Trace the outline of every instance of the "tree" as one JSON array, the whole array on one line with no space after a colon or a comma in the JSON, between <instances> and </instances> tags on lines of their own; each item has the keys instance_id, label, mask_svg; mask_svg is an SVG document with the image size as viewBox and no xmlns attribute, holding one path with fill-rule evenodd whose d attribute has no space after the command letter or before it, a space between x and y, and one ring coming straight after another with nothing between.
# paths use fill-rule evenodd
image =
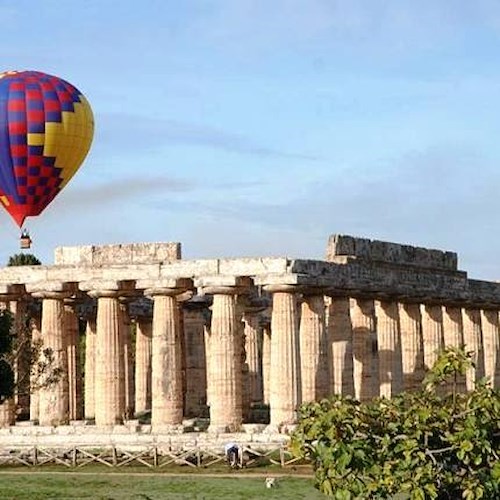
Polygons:
<instances>
[{"instance_id":1,"label":"tree","mask_svg":"<svg viewBox=\"0 0 500 500\"><path fill-rule=\"evenodd\" d=\"M292 437L292 447L297 455L311 459L315 470L317 489L338 499L390 498L401 493L412 499L500 499L500 392L494 389L484 380L478 381L474 390L467 393L458 393L455 386L451 393L443 395L442 386L449 387L472 366L470 355L459 349L449 348L442 353L426 377L420 391L413 393L402 393L391 399L377 398L364 404L350 397L336 396L329 400L304 405L301 410L298 428Z\"/></svg>"},{"instance_id":2,"label":"tree","mask_svg":"<svg viewBox=\"0 0 500 500\"><path fill-rule=\"evenodd\" d=\"M10 255L7 266L26 266L41 265L41 261L33 254L27 253L19 253L11 256Z\"/></svg>"}]
</instances>

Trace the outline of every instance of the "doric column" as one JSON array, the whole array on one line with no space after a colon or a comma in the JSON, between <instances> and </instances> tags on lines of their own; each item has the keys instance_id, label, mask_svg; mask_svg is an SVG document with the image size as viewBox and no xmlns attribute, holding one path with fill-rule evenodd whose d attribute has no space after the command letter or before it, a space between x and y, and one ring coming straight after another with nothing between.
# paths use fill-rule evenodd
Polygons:
<instances>
[{"instance_id":1,"label":"doric column","mask_svg":"<svg viewBox=\"0 0 500 500\"><path fill-rule=\"evenodd\" d=\"M484 363L483 338L482 332L481 315L479 309L463 309L463 341L466 352L471 352L474 365L467 370L465 378L466 388L468 392L474 390L476 381L485 376Z\"/></svg>"},{"instance_id":2,"label":"doric column","mask_svg":"<svg viewBox=\"0 0 500 500\"><path fill-rule=\"evenodd\" d=\"M451 306L442 306L443 324L443 332L444 348L448 347L459 348L464 344L463 329L462 308ZM465 376L459 376L454 380L449 380L445 386L447 391L450 392L456 390L464 393L466 386Z\"/></svg>"},{"instance_id":3,"label":"doric column","mask_svg":"<svg viewBox=\"0 0 500 500\"><path fill-rule=\"evenodd\" d=\"M481 312L481 317L483 340L484 362L484 368L485 376L494 388L500 388L500 337L499 314L498 310L484 309Z\"/></svg>"},{"instance_id":4,"label":"doric column","mask_svg":"<svg viewBox=\"0 0 500 500\"><path fill-rule=\"evenodd\" d=\"M25 418L29 414L30 402L30 364L31 360L30 351L30 330L28 324L28 311L26 298L23 293L23 287L18 285L10 288L19 288L18 296L14 295L8 304L8 308L12 315L13 321L13 325L16 337L15 343L17 351L14 369L16 388L16 393L14 399L14 405L17 415Z\"/></svg>"},{"instance_id":5,"label":"doric column","mask_svg":"<svg viewBox=\"0 0 500 500\"><path fill-rule=\"evenodd\" d=\"M33 296L42 299L41 333L43 341L43 348L51 350L53 357L53 365L41 380L42 386L39 392L39 425L59 425L67 423L69 419L69 398L68 375L67 344L65 325L64 300L70 296L71 292L64 290L64 284L54 284L51 291L40 291L33 293ZM49 384L48 380L56 367L62 372L55 382Z\"/></svg>"},{"instance_id":6,"label":"doric column","mask_svg":"<svg viewBox=\"0 0 500 500\"><path fill-rule=\"evenodd\" d=\"M91 316L87 319L85 335L85 372L84 395L84 415L86 420L95 420L95 393L96 389L95 385L96 359L97 352L96 331L96 317Z\"/></svg>"},{"instance_id":7,"label":"doric column","mask_svg":"<svg viewBox=\"0 0 500 500\"><path fill-rule=\"evenodd\" d=\"M181 428L183 417L183 385L182 362L182 340L180 328L180 307L176 297L187 289L177 280L171 280L159 286L147 289L145 293L153 298L152 347L152 413L151 422L153 430L171 430Z\"/></svg>"},{"instance_id":8,"label":"doric column","mask_svg":"<svg viewBox=\"0 0 500 500\"><path fill-rule=\"evenodd\" d=\"M120 300L121 325L122 331L120 335L123 345L124 366L125 402L125 419L132 419L135 413L134 408L135 398L134 373L132 347L131 330L131 322L129 314L129 304L130 298Z\"/></svg>"},{"instance_id":9,"label":"doric column","mask_svg":"<svg viewBox=\"0 0 500 500\"><path fill-rule=\"evenodd\" d=\"M39 423L39 382L37 374L33 369L30 379L30 421ZM31 342L32 348L38 359L32 359L36 363L41 357L41 352L43 343L41 333L41 317L37 314L30 319Z\"/></svg>"},{"instance_id":10,"label":"doric column","mask_svg":"<svg viewBox=\"0 0 500 500\"><path fill-rule=\"evenodd\" d=\"M234 432L240 429L242 422L242 360L241 355L242 345L238 320L236 298L239 289L233 286L218 286L216 287L206 287L203 293L213 295L212 313L209 345L210 361L208 365L207 383L210 388L210 421L209 432Z\"/></svg>"},{"instance_id":11,"label":"doric column","mask_svg":"<svg viewBox=\"0 0 500 500\"><path fill-rule=\"evenodd\" d=\"M139 414L151 409L151 395L152 373L152 322L150 318L140 317L136 321L136 334L135 357L135 412Z\"/></svg>"},{"instance_id":12,"label":"doric column","mask_svg":"<svg viewBox=\"0 0 500 500\"><path fill-rule=\"evenodd\" d=\"M444 343L443 332L443 317L441 305L426 304L421 305L422 327L423 346L424 356L424 365L426 369L431 369L438 356L439 352L443 347Z\"/></svg>"},{"instance_id":13,"label":"doric column","mask_svg":"<svg viewBox=\"0 0 500 500\"><path fill-rule=\"evenodd\" d=\"M327 331L325 319L325 296L314 291L308 291L303 296L301 307L300 323L299 330L300 365L301 394L303 403L320 400L328 396L330 383L330 373L328 363L328 346Z\"/></svg>"},{"instance_id":14,"label":"doric column","mask_svg":"<svg viewBox=\"0 0 500 500\"><path fill-rule=\"evenodd\" d=\"M353 336L350 312L350 301L349 297L339 297L335 296L328 299L328 325L329 341L331 344L329 359L330 373L330 392L334 394L349 395L354 396L353 357Z\"/></svg>"},{"instance_id":15,"label":"doric column","mask_svg":"<svg viewBox=\"0 0 500 500\"><path fill-rule=\"evenodd\" d=\"M399 314L398 303L394 301L382 301L376 300L375 306L379 367L380 396L389 398L401 392L403 387L402 374L402 361L399 322Z\"/></svg>"},{"instance_id":16,"label":"doric column","mask_svg":"<svg viewBox=\"0 0 500 500\"><path fill-rule=\"evenodd\" d=\"M399 316L401 337L402 355L403 385L404 391L415 391L420 389L422 381L424 377L424 359L422 335L422 322L420 308L419 304L413 303L399 303Z\"/></svg>"},{"instance_id":17,"label":"doric column","mask_svg":"<svg viewBox=\"0 0 500 500\"><path fill-rule=\"evenodd\" d=\"M84 290L89 290L89 295L97 299L96 341L95 390L95 420L96 426L111 426L122 423L125 417L125 382L123 341L121 337L123 330L120 298L129 295L134 292L134 281L104 281L98 282L81 283L80 287Z\"/></svg>"},{"instance_id":18,"label":"doric column","mask_svg":"<svg viewBox=\"0 0 500 500\"><path fill-rule=\"evenodd\" d=\"M250 404L263 401L262 374L262 329L260 321L260 317L257 310L255 311L247 309L243 316L246 360L248 368L248 396Z\"/></svg>"},{"instance_id":19,"label":"doric column","mask_svg":"<svg viewBox=\"0 0 500 500\"><path fill-rule=\"evenodd\" d=\"M353 368L354 390L356 399L363 401L368 400L378 395L378 367L374 366L376 358L374 356L374 334L375 330L374 317L374 305L373 300L359 299L351 299L350 304L350 314L352 326L353 364Z\"/></svg>"},{"instance_id":20,"label":"doric column","mask_svg":"<svg viewBox=\"0 0 500 500\"><path fill-rule=\"evenodd\" d=\"M281 285L267 285L264 289L272 294L271 339L270 386L270 431L286 430L287 426L295 424L297 420L297 412L302 400L301 395L299 342L299 323L297 303L297 288L293 286Z\"/></svg>"},{"instance_id":21,"label":"doric column","mask_svg":"<svg viewBox=\"0 0 500 500\"><path fill-rule=\"evenodd\" d=\"M263 392L263 401L266 405L270 405L270 380L271 348L271 327L270 323L265 322L263 326L263 333L262 356L262 370Z\"/></svg>"},{"instance_id":22,"label":"doric column","mask_svg":"<svg viewBox=\"0 0 500 500\"><path fill-rule=\"evenodd\" d=\"M186 384L185 401L185 416L190 418L207 414L207 363L205 339L205 329L210 321L210 314L208 308L209 304L205 297L196 296L191 300L183 303L186 378L185 379Z\"/></svg>"},{"instance_id":23,"label":"doric column","mask_svg":"<svg viewBox=\"0 0 500 500\"><path fill-rule=\"evenodd\" d=\"M79 319L75 308L76 306L74 299L66 299L64 303L64 322L66 331L65 335L67 343L68 383L68 393L69 415L69 420L79 420L83 418L82 397L82 383L80 363L79 328Z\"/></svg>"}]
</instances>

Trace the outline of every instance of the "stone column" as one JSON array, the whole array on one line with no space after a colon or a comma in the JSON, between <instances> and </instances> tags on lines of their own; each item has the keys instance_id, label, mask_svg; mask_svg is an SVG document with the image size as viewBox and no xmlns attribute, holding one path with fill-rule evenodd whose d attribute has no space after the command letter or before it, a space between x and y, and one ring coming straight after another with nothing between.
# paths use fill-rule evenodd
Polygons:
<instances>
[{"instance_id":1,"label":"stone column","mask_svg":"<svg viewBox=\"0 0 500 500\"><path fill-rule=\"evenodd\" d=\"M284 285L267 285L264 289L272 294L271 341L270 384L270 420L269 431L286 431L288 426L296 423L298 408L302 401L301 394L299 339L299 326L297 304L296 287Z\"/></svg>"},{"instance_id":2,"label":"stone column","mask_svg":"<svg viewBox=\"0 0 500 500\"><path fill-rule=\"evenodd\" d=\"M236 300L237 288L231 286L205 287L205 293L213 295L212 314L209 345L211 358L208 366L207 383L210 388L210 421L209 432L234 432L239 431L242 423L242 387L241 340L238 336L239 330L236 306Z\"/></svg>"},{"instance_id":3,"label":"stone column","mask_svg":"<svg viewBox=\"0 0 500 500\"><path fill-rule=\"evenodd\" d=\"M349 395L354 396L353 359L353 335L350 314L350 299L347 297L331 297L328 302L328 323L329 341L331 342L330 363L330 392L334 394Z\"/></svg>"},{"instance_id":4,"label":"stone column","mask_svg":"<svg viewBox=\"0 0 500 500\"><path fill-rule=\"evenodd\" d=\"M151 395L152 373L152 322L150 318L140 317L136 320L136 334L135 357L135 410L138 415L151 409Z\"/></svg>"},{"instance_id":5,"label":"stone column","mask_svg":"<svg viewBox=\"0 0 500 500\"><path fill-rule=\"evenodd\" d=\"M393 301L382 301L376 300L375 305L376 322L378 345L379 373L380 387L380 396L390 398L402 391L403 386L402 373L402 360L399 321L399 314L398 303Z\"/></svg>"},{"instance_id":6,"label":"stone column","mask_svg":"<svg viewBox=\"0 0 500 500\"><path fill-rule=\"evenodd\" d=\"M458 348L462 346L464 342L463 338L463 330L462 309L458 307L448 306L442 306L443 318L443 330L444 348L449 347ZM459 376L454 380L449 380L445 386L447 391L450 392L455 391L464 392L466 388L465 376Z\"/></svg>"},{"instance_id":7,"label":"stone column","mask_svg":"<svg viewBox=\"0 0 500 500\"><path fill-rule=\"evenodd\" d=\"M270 369L271 361L271 327L269 323L265 323L263 326L263 333L262 356L262 367L263 389L263 400L266 405L270 405L270 375L271 367Z\"/></svg>"},{"instance_id":8,"label":"stone column","mask_svg":"<svg viewBox=\"0 0 500 500\"><path fill-rule=\"evenodd\" d=\"M374 348L374 341L373 336L375 331L374 316L374 305L373 300L359 299L351 299L350 304L350 315L352 324L353 368L354 390L356 399L363 401L368 400L378 395L378 367L374 367L375 362L375 358L373 354Z\"/></svg>"},{"instance_id":9,"label":"stone column","mask_svg":"<svg viewBox=\"0 0 500 500\"><path fill-rule=\"evenodd\" d=\"M500 388L500 335L499 314L498 310L484 309L481 312L481 318L483 339L484 361L484 368L485 376L494 388Z\"/></svg>"},{"instance_id":10,"label":"stone column","mask_svg":"<svg viewBox=\"0 0 500 500\"><path fill-rule=\"evenodd\" d=\"M260 317L257 311L247 311L244 314L244 331L245 345L246 361L248 368L248 395L250 404L263 401L262 375L262 330L260 322Z\"/></svg>"},{"instance_id":11,"label":"stone column","mask_svg":"<svg viewBox=\"0 0 500 500\"><path fill-rule=\"evenodd\" d=\"M39 380L36 371L32 371L30 379L30 421L38 423L39 421ZM43 343L41 333L41 318L37 315L30 319L31 340L33 352L37 352L38 358L32 361L37 362L41 357L41 352Z\"/></svg>"},{"instance_id":12,"label":"stone column","mask_svg":"<svg viewBox=\"0 0 500 500\"><path fill-rule=\"evenodd\" d=\"M13 406L18 417L26 418L29 414L30 402L30 351L31 333L28 324L27 305L26 298L20 294L14 297L9 301L8 308L12 314L14 330L16 333L16 345L17 353L14 371L16 387L16 392Z\"/></svg>"},{"instance_id":13,"label":"stone column","mask_svg":"<svg viewBox=\"0 0 500 500\"><path fill-rule=\"evenodd\" d=\"M83 418L82 397L82 382L80 364L79 326L79 319L75 307L76 305L73 299L67 299L64 303L64 316L67 344L68 380L68 393L69 415L69 420L79 420Z\"/></svg>"},{"instance_id":14,"label":"stone column","mask_svg":"<svg viewBox=\"0 0 500 500\"><path fill-rule=\"evenodd\" d=\"M186 290L173 287L160 287L146 290L146 295L153 297L152 350L152 413L151 422L153 430L177 430L182 427L183 413L182 348L182 343L179 318L179 305L175 297Z\"/></svg>"},{"instance_id":15,"label":"stone column","mask_svg":"<svg viewBox=\"0 0 500 500\"><path fill-rule=\"evenodd\" d=\"M53 363L41 381L42 385L39 392L39 423L43 426L67 424L69 419L67 342L65 327L64 299L68 297L68 293L63 291L51 291L49 292L37 292L32 295L38 298L42 298L42 309L41 332L44 349L51 349L53 357ZM61 374L54 383L50 383L49 379L56 368L61 369Z\"/></svg>"},{"instance_id":16,"label":"stone column","mask_svg":"<svg viewBox=\"0 0 500 500\"><path fill-rule=\"evenodd\" d=\"M465 376L466 390L471 392L475 387L476 381L485 376L484 363L483 338L482 332L481 315L479 309L463 309L463 341L466 352L472 352L472 359L474 366L468 369Z\"/></svg>"},{"instance_id":17,"label":"stone column","mask_svg":"<svg viewBox=\"0 0 500 500\"><path fill-rule=\"evenodd\" d=\"M209 303L201 297L197 297L183 304L185 348L186 368L185 416L189 418L204 416L208 416L207 397L207 363L205 339L205 329L210 321L210 316L208 308Z\"/></svg>"},{"instance_id":18,"label":"stone column","mask_svg":"<svg viewBox=\"0 0 500 500\"><path fill-rule=\"evenodd\" d=\"M123 345L124 366L125 402L125 419L133 419L135 411L134 408L135 398L134 375L131 332L131 319L130 321L128 306L130 299L120 299L120 310L122 322L121 324L122 332L120 335Z\"/></svg>"},{"instance_id":19,"label":"stone column","mask_svg":"<svg viewBox=\"0 0 500 500\"><path fill-rule=\"evenodd\" d=\"M399 303L399 316L401 337L402 355L403 383L403 387L405 391L416 391L420 389L422 381L424 377L424 357L422 335L422 322L420 308L419 304L413 303Z\"/></svg>"},{"instance_id":20,"label":"stone column","mask_svg":"<svg viewBox=\"0 0 500 500\"><path fill-rule=\"evenodd\" d=\"M426 369L431 369L438 356L439 352L443 347L444 343L443 330L443 320L442 307L439 305L425 304L421 306L422 326L423 347L424 355L424 365Z\"/></svg>"},{"instance_id":21,"label":"stone column","mask_svg":"<svg viewBox=\"0 0 500 500\"><path fill-rule=\"evenodd\" d=\"M85 345L85 367L84 400L84 415L86 420L95 420L95 393L96 389L95 385L96 359L97 354L96 327L96 317L90 317L87 319L85 335L86 340Z\"/></svg>"},{"instance_id":22,"label":"stone column","mask_svg":"<svg viewBox=\"0 0 500 500\"><path fill-rule=\"evenodd\" d=\"M97 298L96 343L95 388L95 422L97 426L112 426L123 422L125 415L125 388L123 342L121 338L122 330L122 319L119 298L122 293L118 288L110 289L91 290L90 295Z\"/></svg>"}]
</instances>

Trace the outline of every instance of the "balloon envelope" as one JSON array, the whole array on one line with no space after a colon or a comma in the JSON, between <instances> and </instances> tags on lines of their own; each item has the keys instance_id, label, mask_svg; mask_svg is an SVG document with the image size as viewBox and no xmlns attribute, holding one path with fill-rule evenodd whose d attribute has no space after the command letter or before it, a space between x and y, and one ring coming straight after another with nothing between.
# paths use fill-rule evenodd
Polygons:
<instances>
[{"instance_id":1,"label":"balloon envelope","mask_svg":"<svg viewBox=\"0 0 500 500\"><path fill-rule=\"evenodd\" d=\"M36 71L11 71L0 74L0 201L20 227L23 223L26 217L39 215L73 176L85 158L92 142L94 126L93 116L90 106L85 98L78 89L60 78Z\"/></svg>"}]
</instances>

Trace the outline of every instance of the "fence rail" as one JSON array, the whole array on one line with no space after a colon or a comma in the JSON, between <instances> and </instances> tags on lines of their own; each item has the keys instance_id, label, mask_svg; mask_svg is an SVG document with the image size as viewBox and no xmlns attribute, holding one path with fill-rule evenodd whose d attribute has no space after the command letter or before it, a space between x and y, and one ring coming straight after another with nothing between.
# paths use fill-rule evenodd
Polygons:
<instances>
[{"instance_id":1,"label":"fence rail","mask_svg":"<svg viewBox=\"0 0 500 500\"><path fill-rule=\"evenodd\" d=\"M180 465L195 468L201 467L205 468L226 463L226 457L224 451L211 447L198 446L176 450L169 450L156 446L152 446L133 451L124 447L114 445L94 447L84 446L72 446L55 448L36 446L9 448L0 448L0 465L18 465L30 467L39 467L45 465L60 465L70 468L79 468L98 463L111 468L118 468L132 465L143 466L154 469L159 469L173 465ZM287 467L297 463L300 459L293 456L285 444L268 445L264 448L248 444L239 444L238 464L242 467L247 467L272 464Z\"/></svg>"}]
</instances>

